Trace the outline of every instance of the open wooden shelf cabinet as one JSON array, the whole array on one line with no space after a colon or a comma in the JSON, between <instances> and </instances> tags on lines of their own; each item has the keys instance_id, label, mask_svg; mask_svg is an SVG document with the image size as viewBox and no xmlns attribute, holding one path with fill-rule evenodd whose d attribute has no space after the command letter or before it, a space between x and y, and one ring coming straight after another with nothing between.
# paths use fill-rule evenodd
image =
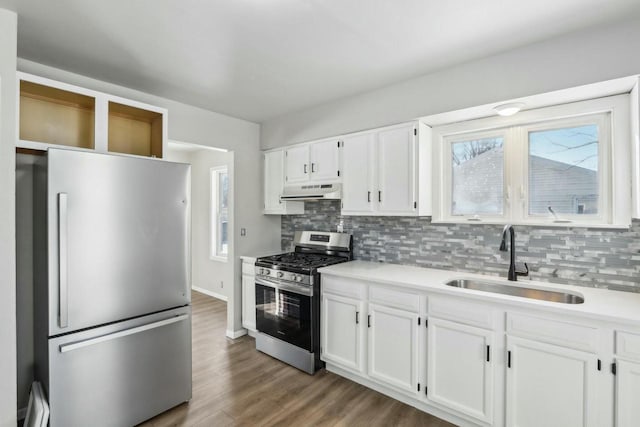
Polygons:
<instances>
[{"instance_id":1,"label":"open wooden shelf cabinet","mask_svg":"<svg viewBox=\"0 0 640 427\"><path fill-rule=\"evenodd\" d=\"M73 149L151 157L162 158L166 150L167 132L167 110L162 108L25 73L18 72L19 136L16 144L18 148L43 151L50 147L64 146Z\"/></svg>"}]
</instances>

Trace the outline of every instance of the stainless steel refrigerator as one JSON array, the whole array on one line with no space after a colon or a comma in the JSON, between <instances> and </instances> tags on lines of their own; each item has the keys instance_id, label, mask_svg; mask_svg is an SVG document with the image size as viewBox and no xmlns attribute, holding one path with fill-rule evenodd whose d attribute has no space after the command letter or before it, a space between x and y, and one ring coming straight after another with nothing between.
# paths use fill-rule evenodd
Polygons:
<instances>
[{"instance_id":1,"label":"stainless steel refrigerator","mask_svg":"<svg viewBox=\"0 0 640 427\"><path fill-rule=\"evenodd\" d=\"M159 160L58 149L50 149L36 164L34 171L34 249L35 377L44 384L49 401L51 426L128 426L137 424L191 398L190 217L190 165Z\"/></svg>"}]
</instances>

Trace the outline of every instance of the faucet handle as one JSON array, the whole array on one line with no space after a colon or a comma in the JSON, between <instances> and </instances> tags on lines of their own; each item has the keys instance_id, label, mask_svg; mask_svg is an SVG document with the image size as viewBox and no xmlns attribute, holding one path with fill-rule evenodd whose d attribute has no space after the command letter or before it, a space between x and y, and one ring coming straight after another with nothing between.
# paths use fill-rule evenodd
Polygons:
<instances>
[{"instance_id":1,"label":"faucet handle","mask_svg":"<svg viewBox=\"0 0 640 427\"><path fill-rule=\"evenodd\" d=\"M527 263L516 263L515 268L515 272L517 276L528 276L529 272L529 268Z\"/></svg>"}]
</instances>

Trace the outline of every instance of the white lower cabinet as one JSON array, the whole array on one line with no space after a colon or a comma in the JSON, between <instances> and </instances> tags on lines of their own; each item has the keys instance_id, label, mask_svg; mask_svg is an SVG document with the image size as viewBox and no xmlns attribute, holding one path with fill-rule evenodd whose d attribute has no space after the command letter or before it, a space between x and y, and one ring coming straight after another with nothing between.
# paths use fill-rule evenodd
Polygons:
<instances>
[{"instance_id":1,"label":"white lower cabinet","mask_svg":"<svg viewBox=\"0 0 640 427\"><path fill-rule=\"evenodd\" d=\"M403 391L415 394L419 392L418 384L419 378L418 368L419 352L419 318L418 314L370 303L368 307L368 375L372 378Z\"/></svg>"},{"instance_id":2,"label":"white lower cabinet","mask_svg":"<svg viewBox=\"0 0 640 427\"><path fill-rule=\"evenodd\" d=\"M256 331L255 293L255 277L253 276L242 274L242 323L244 328L252 331Z\"/></svg>"},{"instance_id":3,"label":"white lower cabinet","mask_svg":"<svg viewBox=\"0 0 640 427\"><path fill-rule=\"evenodd\" d=\"M428 396L429 400L439 405L452 409L491 425L493 418L493 357L492 352L494 337L493 331L483 329L436 318L430 318L428 328L427 372Z\"/></svg>"},{"instance_id":4,"label":"white lower cabinet","mask_svg":"<svg viewBox=\"0 0 640 427\"><path fill-rule=\"evenodd\" d=\"M242 276L241 274L242 288L242 327L252 332L256 332L255 290L255 258L246 256L248 257L242 257L241 266Z\"/></svg>"},{"instance_id":5,"label":"white lower cabinet","mask_svg":"<svg viewBox=\"0 0 640 427\"><path fill-rule=\"evenodd\" d=\"M596 426L597 410L598 406L596 376L598 372L596 355L582 351L521 338L507 336L506 413L506 425L514 427L536 427L543 426L554 427L583 427ZM636 419L636 426L640 420Z\"/></svg>"},{"instance_id":6,"label":"white lower cabinet","mask_svg":"<svg viewBox=\"0 0 640 427\"><path fill-rule=\"evenodd\" d=\"M330 370L458 425L489 427L632 427L640 426L640 335L636 329L616 332L616 324L536 308L516 310L505 301L488 302L379 283L370 283L364 280L322 275L321 339L322 357ZM614 360L617 371L614 375L611 369Z\"/></svg>"},{"instance_id":7,"label":"white lower cabinet","mask_svg":"<svg viewBox=\"0 0 640 427\"><path fill-rule=\"evenodd\" d=\"M640 363L618 360L616 363L617 368L616 375L616 395L617 399L616 406L616 427L637 427L640 423L640 406L639 402L640 390Z\"/></svg>"},{"instance_id":8,"label":"white lower cabinet","mask_svg":"<svg viewBox=\"0 0 640 427\"><path fill-rule=\"evenodd\" d=\"M363 327L366 323L366 316L364 312L364 305L362 301L346 297L323 293L321 304L321 351L323 360L340 365L340 366L360 373L363 369Z\"/></svg>"}]
</instances>

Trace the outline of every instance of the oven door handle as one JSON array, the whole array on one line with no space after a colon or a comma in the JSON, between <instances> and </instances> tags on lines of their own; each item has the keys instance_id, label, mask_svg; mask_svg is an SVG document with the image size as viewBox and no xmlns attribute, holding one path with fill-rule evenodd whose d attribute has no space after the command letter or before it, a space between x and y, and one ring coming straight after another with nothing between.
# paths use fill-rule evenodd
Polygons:
<instances>
[{"instance_id":1,"label":"oven door handle","mask_svg":"<svg viewBox=\"0 0 640 427\"><path fill-rule=\"evenodd\" d=\"M255 282L256 284L276 289L290 292L301 295L312 297L313 295L313 287L302 286L298 285L272 281L267 279L255 277Z\"/></svg>"}]
</instances>

